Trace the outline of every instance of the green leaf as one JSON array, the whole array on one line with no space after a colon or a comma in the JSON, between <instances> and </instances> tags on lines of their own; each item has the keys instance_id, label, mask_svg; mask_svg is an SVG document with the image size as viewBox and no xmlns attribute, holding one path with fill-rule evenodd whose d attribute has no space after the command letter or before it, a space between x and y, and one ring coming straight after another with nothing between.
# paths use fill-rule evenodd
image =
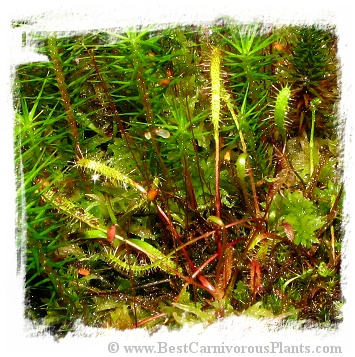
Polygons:
<instances>
[{"instance_id":1,"label":"green leaf","mask_svg":"<svg viewBox=\"0 0 355 357\"><path fill-rule=\"evenodd\" d=\"M286 86L280 90L277 94L274 111L274 117L275 123L285 143L286 139L286 119L291 93L290 87Z\"/></svg>"},{"instance_id":2,"label":"green leaf","mask_svg":"<svg viewBox=\"0 0 355 357\"><path fill-rule=\"evenodd\" d=\"M211 317L209 313L205 312L202 311L201 308L197 307L195 307L192 305L183 304L179 303L173 303L172 305L184 311L192 314L197 316L198 317L203 321L206 321Z\"/></svg>"},{"instance_id":3,"label":"green leaf","mask_svg":"<svg viewBox=\"0 0 355 357\"><path fill-rule=\"evenodd\" d=\"M314 202L304 197L301 191L297 191L291 192L287 190L284 196L282 211L280 219L281 223L286 222L290 224L295 234L294 242L295 244L304 246L308 248L313 244L318 243L318 240L315 235L316 231L322 227L325 223L325 218L321 215L319 210Z\"/></svg>"},{"instance_id":4,"label":"green leaf","mask_svg":"<svg viewBox=\"0 0 355 357\"><path fill-rule=\"evenodd\" d=\"M248 308L245 312L246 315L251 316L256 318L265 317L272 317L274 316L272 312L271 311L264 308L261 301L258 302Z\"/></svg>"},{"instance_id":5,"label":"green leaf","mask_svg":"<svg viewBox=\"0 0 355 357\"><path fill-rule=\"evenodd\" d=\"M319 275L323 277L334 276L334 272L330 269L328 268L326 263L322 261L319 265L318 267L318 271Z\"/></svg>"}]
</instances>

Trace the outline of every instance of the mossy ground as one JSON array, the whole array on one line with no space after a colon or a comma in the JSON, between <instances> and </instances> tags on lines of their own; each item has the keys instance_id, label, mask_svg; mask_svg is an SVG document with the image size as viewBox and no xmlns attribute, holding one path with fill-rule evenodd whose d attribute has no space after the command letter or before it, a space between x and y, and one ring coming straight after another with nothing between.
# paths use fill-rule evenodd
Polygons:
<instances>
[{"instance_id":1,"label":"mossy ground","mask_svg":"<svg viewBox=\"0 0 355 357\"><path fill-rule=\"evenodd\" d=\"M78 318L88 325L124 329L145 326L180 326L190 321L212 322L220 317L239 314L311 321L327 326L340 321L342 300L340 285L342 202L343 194L336 106L339 99L337 41L334 29L309 27L264 28L258 24L241 25L226 21L210 28L184 27L152 31L145 29L116 33L104 32L61 38L33 34L39 52L48 55L49 62L31 63L18 67L16 82L16 165L24 174L24 181L18 183L19 203L25 196L27 233L26 250L26 316L50 325L59 333L66 333Z\"/></svg>"}]
</instances>

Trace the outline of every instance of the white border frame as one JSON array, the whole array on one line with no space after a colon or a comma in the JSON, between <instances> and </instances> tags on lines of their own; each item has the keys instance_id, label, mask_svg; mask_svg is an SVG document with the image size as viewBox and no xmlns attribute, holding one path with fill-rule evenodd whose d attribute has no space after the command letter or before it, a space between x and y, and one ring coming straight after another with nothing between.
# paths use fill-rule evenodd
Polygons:
<instances>
[{"instance_id":1,"label":"white border frame","mask_svg":"<svg viewBox=\"0 0 355 357\"><path fill-rule=\"evenodd\" d=\"M281 341L286 345L312 344L331 345L340 345L344 355L353 350L351 336L354 319L354 263L355 259L353 231L355 181L353 177L354 144L352 140L354 133L354 60L353 46L354 42L352 12L346 1L254 1L220 0L213 2L181 1L143 1L125 0L88 2L61 0L55 2L15 0L2 5L0 26L5 37L2 41L1 68L1 99L6 99L1 107L0 128L0 150L1 162L0 185L0 239L6 244L1 246L1 261L4 265L1 270L0 316L5 315L0 324L6 343L0 345L4 353L42 356L80 353L85 356L95 356L110 355L107 348L108 342L115 341L124 344L152 344L156 341L165 341L179 345L187 341L198 341L200 345L222 344L249 345L267 344L271 341ZM12 84L11 73L13 65L27 61L32 56L28 48L22 49L19 32L10 28L11 20L29 19L36 21L28 28L46 31L84 31L96 28L125 27L133 25L197 23L214 21L221 16L229 16L246 23L257 21L275 24L304 24L309 23L324 24L331 23L336 25L339 38L339 54L342 66L340 114L344 120L345 162L346 200L344 210L347 214L343 266L343 292L347 302L344 308L344 321L337 331L323 331L282 329L278 331L269 331L268 324L243 317L227 319L205 328L201 326L186 327L182 331L170 333L163 329L150 337L143 329L120 332L112 330L99 330L78 326L76 334L70 334L58 343L49 336L37 336L30 324L23 319L23 276L14 274L17 268L15 241L15 195L12 129Z\"/></svg>"}]
</instances>

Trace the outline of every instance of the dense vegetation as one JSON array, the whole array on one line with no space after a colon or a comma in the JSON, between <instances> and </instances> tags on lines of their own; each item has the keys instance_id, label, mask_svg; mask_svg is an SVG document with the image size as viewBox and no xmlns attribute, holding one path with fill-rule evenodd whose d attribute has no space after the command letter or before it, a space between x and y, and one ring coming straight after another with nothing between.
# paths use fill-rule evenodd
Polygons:
<instances>
[{"instance_id":1,"label":"dense vegetation","mask_svg":"<svg viewBox=\"0 0 355 357\"><path fill-rule=\"evenodd\" d=\"M49 325L60 335L69 330L77 319L88 325L124 329L137 327L180 326L190 321L212 322L223 316L243 314L307 321L328 325L340 321L342 300L340 286L342 181L340 155L341 143L336 133L339 68L335 30L309 27L264 28L258 24L240 25L228 21L210 28L192 26L159 30L139 29L116 33L105 31L62 38L47 34L32 34L39 52L48 55L49 62L29 63L18 67L15 87L17 95L15 133L18 180L19 219L24 208L27 228L26 253L26 317Z\"/></svg>"}]
</instances>

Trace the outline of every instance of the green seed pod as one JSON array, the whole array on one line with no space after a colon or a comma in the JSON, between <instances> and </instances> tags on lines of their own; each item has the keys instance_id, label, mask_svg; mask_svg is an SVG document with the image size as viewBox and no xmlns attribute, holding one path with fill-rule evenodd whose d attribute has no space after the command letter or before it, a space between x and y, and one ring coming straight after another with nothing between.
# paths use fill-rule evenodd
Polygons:
<instances>
[{"instance_id":1,"label":"green seed pod","mask_svg":"<svg viewBox=\"0 0 355 357\"><path fill-rule=\"evenodd\" d=\"M210 221L222 227L224 227L224 224L222 220L220 220L222 219L216 216L210 215L207 219L207 221Z\"/></svg>"}]
</instances>

